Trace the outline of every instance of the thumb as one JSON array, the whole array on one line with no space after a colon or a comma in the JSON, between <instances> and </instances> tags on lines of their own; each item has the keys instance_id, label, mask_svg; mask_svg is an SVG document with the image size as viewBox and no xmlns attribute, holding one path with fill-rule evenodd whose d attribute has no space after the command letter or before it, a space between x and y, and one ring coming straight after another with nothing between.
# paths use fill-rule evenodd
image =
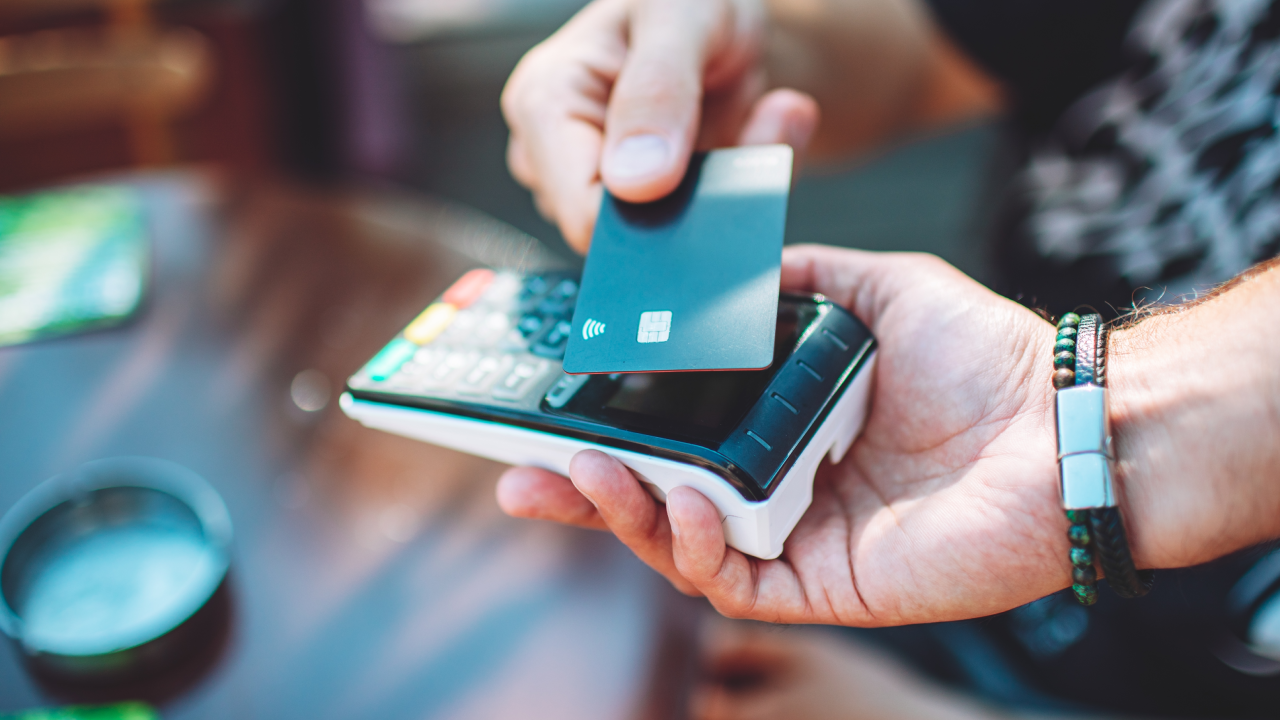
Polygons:
<instances>
[{"instance_id":1,"label":"thumb","mask_svg":"<svg viewBox=\"0 0 1280 720\"><path fill-rule=\"evenodd\" d=\"M849 310L878 334L881 319L887 306L896 299L911 293L929 292L933 293L950 292L957 301L975 288L990 292L939 258L927 254L874 252L817 245L795 245L784 248L782 257L781 286L784 291L820 293Z\"/></svg>"},{"instance_id":2,"label":"thumb","mask_svg":"<svg viewBox=\"0 0 1280 720\"><path fill-rule=\"evenodd\" d=\"M678 0L637 3L630 20L628 54L612 90L605 120L605 142L600 174L607 188L616 196L629 202L646 202L661 198L676 188L685 172L697 133L703 92L703 75L709 59L733 41L733 19L721 3L689 3Z\"/></svg>"}]
</instances>

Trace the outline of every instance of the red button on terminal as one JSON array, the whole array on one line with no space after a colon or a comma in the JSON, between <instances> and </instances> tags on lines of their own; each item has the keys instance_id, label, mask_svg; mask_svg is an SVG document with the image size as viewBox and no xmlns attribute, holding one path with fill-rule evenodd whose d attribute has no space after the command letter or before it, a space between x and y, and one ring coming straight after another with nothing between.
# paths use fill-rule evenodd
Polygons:
<instances>
[{"instance_id":1,"label":"red button on terminal","mask_svg":"<svg viewBox=\"0 0 1280 720\"><path fill-rule=\"evenodd\" d=\"M493 281L495 274L491 269L474 269L464 274L444 293L442 300L453 305L459 309L467 307L480 297Z\"/></svg>"}]
</instances>

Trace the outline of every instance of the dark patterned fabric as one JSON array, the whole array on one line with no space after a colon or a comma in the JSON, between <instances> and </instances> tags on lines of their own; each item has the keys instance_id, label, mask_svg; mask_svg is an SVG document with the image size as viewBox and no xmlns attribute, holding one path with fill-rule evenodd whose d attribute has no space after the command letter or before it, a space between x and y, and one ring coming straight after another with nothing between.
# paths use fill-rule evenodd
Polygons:
<instances>
[{"instance_id":1,"label":"dark patterned fabric","mask_svg":"<svg viewBox=\"0 0 1280 720\"><path fill-rule=\"evenodd\" d=\"M1017 124L1035 132L1048 130L1069 104L1086 92L1124 70L1129 63L1123 52L1123 43L1135 12L1143 0L927 0L938 23L946 29L949 36L986 71L999 80L1013 100Z\"/></svg>"},{"instance_id":2,"label":"dark patterned fabric","mask_svg":"<svg viewBox=\"0 0 1280 720\"><path fill-rule=\"evenodd\" d=\"M1058 120L1052 132L1033 142L1023 169L1017 174L1000 232L997 262L1004 270L1005 290L1058 312L1084 302L1112 315L1134 301L1176 301L1215 285L1280 251L1280 103L1280 0L1150 0L1138 12L1125 42L1131 64L1123 73L1080 98Z\"/></svg>"}]
</instances>

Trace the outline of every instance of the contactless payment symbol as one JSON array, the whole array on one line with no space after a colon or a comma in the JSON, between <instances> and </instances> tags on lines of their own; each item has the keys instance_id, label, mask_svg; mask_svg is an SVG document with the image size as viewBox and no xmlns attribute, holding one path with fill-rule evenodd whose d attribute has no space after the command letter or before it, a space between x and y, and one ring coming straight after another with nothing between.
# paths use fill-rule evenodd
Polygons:
<instances>
[{"instance_id":1,"label":"contactless payment symbol","mask_svg":"<svg viewBox=\"0 0 1280 720\"><path fill-rule=\"evenodd\" d=\"M606 324L589 318L584 324L582 330L582 336L584 340L588 340L605 332Z\"/></svg>"},{"instance_id":2,"label":"contactless payment symbol","mask_svg":"<svg viewBox=\"0 0 1280 720\"><path fill-rule=\"evenodd\" d=\"M672 311L648 311L641 314L637 339L638 343L659 343L668 341L670 332L672 316Z\"/></svg>"}]
</instances>

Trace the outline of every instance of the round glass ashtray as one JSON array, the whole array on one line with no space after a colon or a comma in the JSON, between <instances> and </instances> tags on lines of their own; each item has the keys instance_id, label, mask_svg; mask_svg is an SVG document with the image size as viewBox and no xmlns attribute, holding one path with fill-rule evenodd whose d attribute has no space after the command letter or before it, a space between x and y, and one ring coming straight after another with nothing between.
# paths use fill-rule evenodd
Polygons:
<instances>
[{"instance_id":1,"label":"round glass ashtray","mask_svg":"<svg viewBox=\"0 0 1280 720\"><path fill-rule=\"evenodd\" d=\"M151 458L130 457L93 461L71 473L50 478L33 489L0 519L0 627L30 657L58 669L81 672L126 670L167 654L166 641L181 640L178 630L207 604L227 576L232 528L227 508L215 490L196 473L170 462Z\"/></svg>"}]
</instances>

